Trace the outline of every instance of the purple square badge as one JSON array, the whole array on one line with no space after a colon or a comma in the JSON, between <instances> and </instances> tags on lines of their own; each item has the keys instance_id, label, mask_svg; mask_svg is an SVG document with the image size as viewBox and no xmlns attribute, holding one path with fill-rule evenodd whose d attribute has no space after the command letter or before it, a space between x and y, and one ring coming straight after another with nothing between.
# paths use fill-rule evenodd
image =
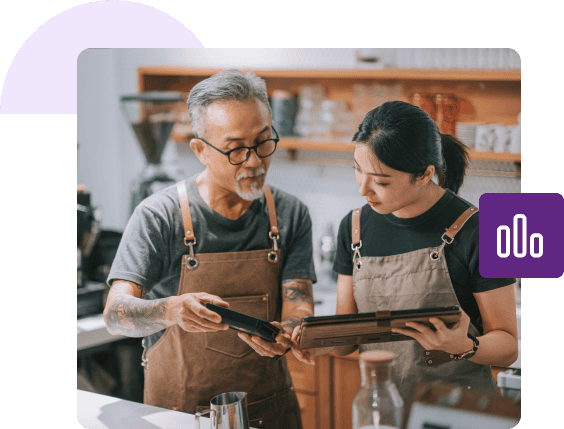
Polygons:
<instances>
[{"instance_id":1,"label":"purple square badge","mask_svg":"<svg viewBox=\"0 0 564 429\"><path fill-rule=\"evenodd\" d=\"M560 194L514 193L485 193L479 199L479 271L484 278L559 278L564 272L564 199Z\"/></svg>"}]
</instances>

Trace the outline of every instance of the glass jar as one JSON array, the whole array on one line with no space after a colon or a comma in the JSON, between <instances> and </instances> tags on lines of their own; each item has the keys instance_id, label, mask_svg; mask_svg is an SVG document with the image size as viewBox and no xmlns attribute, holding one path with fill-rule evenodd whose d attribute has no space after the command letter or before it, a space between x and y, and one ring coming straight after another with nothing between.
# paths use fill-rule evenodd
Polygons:
<instances>
[{"instance_id":1,"label":"glass jar","mask_svg":"<svg viewBox=\"0 0 564 429\"><path fill-rule=\"evenodd\" d=\"M319 84L314 84L310 85L304 85L299 87L298 106L294 127L294 133L303 137L311 137L319 134L323 134L323 129L319 130L320 115L322 102L324 98L325 90L323 86Z\"/></svg>"},{"instance_id":2,"label":"glass jar","mask_svg":"<svg viewBox=\"0 0 564 429\"><path fill-rule=\"evenodd\" d=\"M387 429L400 428L402 424L404 403L395 385L390 379L390 367L394 359L394 354L388 351L373 350L360 353L361 387L354 400L352 408L353 422L353 429Z\"/></svg>"}]
</instances>

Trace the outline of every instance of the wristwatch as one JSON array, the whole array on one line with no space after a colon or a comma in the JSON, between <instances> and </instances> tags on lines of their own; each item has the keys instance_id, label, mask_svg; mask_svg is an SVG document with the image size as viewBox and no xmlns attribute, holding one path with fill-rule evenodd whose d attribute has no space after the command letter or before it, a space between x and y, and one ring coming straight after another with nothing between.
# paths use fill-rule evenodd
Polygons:
<instances>
[{"instance_id":1,"label":"wristwatch","mask_svg":"<svg viewBox=\"0 0 564 429\"><path fill-rule=\"evenodd\" d=\"M468 332L468 336L473 342L473 348L470 350L461 354L455 355L457 354L451 354L450 357L455 360L468 359L472 358L476 353L478 349L479 343L478 339L473 335L469 333Z\"/></svg>"}]
</instances>

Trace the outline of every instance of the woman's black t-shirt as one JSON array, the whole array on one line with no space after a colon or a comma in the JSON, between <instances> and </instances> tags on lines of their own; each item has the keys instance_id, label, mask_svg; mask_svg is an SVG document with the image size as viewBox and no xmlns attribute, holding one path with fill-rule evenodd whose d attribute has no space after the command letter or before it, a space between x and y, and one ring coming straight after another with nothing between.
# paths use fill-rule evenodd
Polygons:
<instances>
[{"instance_id":1,"label":"woman's black t-shirt","mask_svg":"<svg viewBox=\"0 0 564 429\"><path fill-rule=\"evenodd\" d=\"M360 229L362 242L361 255L367 257L377 257L401 254L420 249L440 246L442 235L471 204L448 190L427 212L413 218L399 218L391 214L382 215L377 213L368 204L362 207L360 219ZM479 212L469 219L455 237L453 243L445 245L445 257L454 289L461 307L469 316L473 324L483 333L483 326L478 306L473 294L487 291L516 283L516 278L484 278L479 273ZM333 270L340 274L353 276L352 225L352 210L340 223L337 242L337 252Z\"/></svg>"}]
</instances>

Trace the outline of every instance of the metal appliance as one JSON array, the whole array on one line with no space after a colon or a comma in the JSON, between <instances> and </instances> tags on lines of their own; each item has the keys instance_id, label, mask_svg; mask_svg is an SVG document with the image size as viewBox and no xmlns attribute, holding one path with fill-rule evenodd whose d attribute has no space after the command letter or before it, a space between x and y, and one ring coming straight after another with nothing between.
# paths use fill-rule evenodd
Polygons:
<instances>
[{"instance_id":1,"label":"metal appliance","mask_svg":"<svg viewBox=\"0 0 564 429\"><path fill-rule=\"evenodd\" d=\"M131 197L131 213L142 200L156 192L177 182L172 173L166 171L161 162L161 158L173 128L178 119L181 108L185 99L181 92L169 91L151 91L130 95L122 95L121 100L121 106L124 116L131 126L146 158L147 164L141 174L132 182Z\"/></svg>"},{"instance_id":2,"label":"metal appliance","mask_svg":"<svg viewBox=\"0 0 564 429\"><path fill-rule=\"evenodd\" d=\"M103 309L103 301L104 285L99 283L93 283L89 274L92 254L101 232L100 224L101 220L101 214L100 210L92 206L90 200L90 194L84 190L84 186L79 186L77 190L77 317L83 317L92 314L101 313Z\"/></svg>"},{"instance_id":3,"label":"metal appliance","mask_svg":"<svg viewBox=\"0 0 564 429\"><path fill-rule=\"evenodd\" d=\"M247 392L229 392L220 394L211 399L209 408L201 407L197 407L195 417L198 429L200 429L200 417L209 413L211 418L210 425L210 429L249 429L249 425L247 405Z\"/></svg>"}]
</instances>

